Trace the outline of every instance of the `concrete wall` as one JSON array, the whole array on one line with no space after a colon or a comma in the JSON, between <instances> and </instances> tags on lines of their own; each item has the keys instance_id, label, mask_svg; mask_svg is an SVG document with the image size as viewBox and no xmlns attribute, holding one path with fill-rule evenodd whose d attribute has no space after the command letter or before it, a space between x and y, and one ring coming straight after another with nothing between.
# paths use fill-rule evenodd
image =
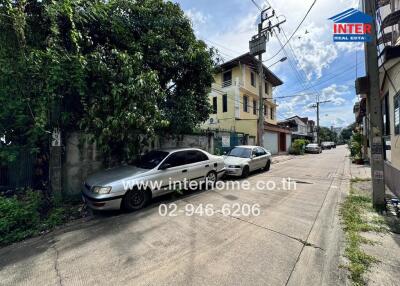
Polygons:
<instances>
[{"instance_id":1,"label":"concrete wall","mask_svg":"<svg viewBox=\"0 0 400 286\"><path fill-rule=\"evenodd\" d=\"M396 168L389 162L385 161L384 171L385 175L385 182L388 188L398 197L400 197L400 170Z\"/></svg>"},{"instance_id":2,"label":"concrete wall","mask_svg":"<svg viewBox=\"0 0 400 286\"><path fill-rule=\"evenodd\" d=\"M75 195L80 193L80 188L85 178L90 174L98 170L103 168L103 158L101 153L97 149L96 144L90 144L84 137L84 136L78 133L72 133L66 136L65 149L62 171L63 176L62 183L64 195Z\"/></svg>"},{"instance_id":3,"label":"concrete wall","mask_svg":"<svg viewBox=\"0 0 400 286\"><path fill-rule=\"evenodd\" d=\"M90 144L80 133L72 133L67 136L65 144L65 150L62 169L62 178L63 194L67 196L76 195L80 193L81 186L87 176L101 169L106 168L103 164L103 156L98 150L95 144ZM185 135L177 137L169 136L155 139L154 146L156 148L194 147L202 149L213 154L214 148L214 138L212 134L208 135ZM152 148L144 148L144 152L149 150Z\"/></svg>"},{"instance_id":4,"label":"concrete wall","mask_svg":"<svg viewBox=\"0 0 400 286\"><path fill-rule=\"evenodd\" d=\"M214 137L211 133L207 135L193 135L171 136L167 136L158 138L158 143L156 146L160 148L169 148L188 147L199 148L213 154L214 148Z\"/></svg>"}]
</instances>

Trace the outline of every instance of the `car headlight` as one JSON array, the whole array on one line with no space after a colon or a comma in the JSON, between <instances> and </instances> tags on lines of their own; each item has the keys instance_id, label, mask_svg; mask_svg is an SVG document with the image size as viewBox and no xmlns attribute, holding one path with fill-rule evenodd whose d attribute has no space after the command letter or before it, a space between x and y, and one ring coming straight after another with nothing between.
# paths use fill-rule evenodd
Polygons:
<instances>
[{"instance_id":1,"label":"car headlight","mask_svg":"<svg viewBox=\"0 0 400 286\"><path fill-rule=\"evenodd\" d=\"M104 186L106 187L100 186L95 186L92 188L92 192L94 193L101 194L109 194L112 188L111 186Z\"/></svg>"},{"instance_id":2,"label":"car headlight","mask_svg":"<svg viewBox=\"0 0 400 286\"><path fill-rule=\"evenodd\" d=\"M232 168L241 168L241 166L239 165L230 165L227 167Z\"/></svg>"}]
</instances>

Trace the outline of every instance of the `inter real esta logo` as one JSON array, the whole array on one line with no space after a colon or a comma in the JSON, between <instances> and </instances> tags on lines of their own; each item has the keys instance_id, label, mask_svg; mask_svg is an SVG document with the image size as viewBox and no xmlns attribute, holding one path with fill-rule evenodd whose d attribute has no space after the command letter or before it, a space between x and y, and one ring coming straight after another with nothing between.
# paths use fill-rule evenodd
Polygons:
<instances>
[{"instance_id":1,"label":"inter real esta logo","mask_svg":"<svg viewBox=\"0 0 400 286\"><path fill-rule=\"evenodd\" d=\"M333 30L333 42L371 42L372 22L372 17L366 14L355 9L351 8L328 19L334 21Z\"/></svg>"}]
</instances>

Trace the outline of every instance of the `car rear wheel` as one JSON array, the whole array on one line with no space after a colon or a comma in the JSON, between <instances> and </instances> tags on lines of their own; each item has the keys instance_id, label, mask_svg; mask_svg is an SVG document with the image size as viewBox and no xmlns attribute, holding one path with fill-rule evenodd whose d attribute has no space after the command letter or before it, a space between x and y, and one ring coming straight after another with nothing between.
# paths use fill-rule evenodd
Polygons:
<instances>
[{"instance_id":1,"label":"car rear wheel","mask_svg":"<svg viewBox=\"0 0 400 286\"><path fill-rule=\"evenodd\" d=\"M272 161L268 160L264 168L264 171L269 171L270 169L271 162Z\"/></svg>"},{"instance_id":2,"label":"car rear wheel","mask_svg":"<svg viewBox=\"0 0 400 286\"><path fill-rule=\"evenodd\" d=\"M148 191L142 189L138 189L136 188L132 190L129 190L125 195L122 202L122 208L128 211L133 211L138 210L142 208L148 203L150 199L150 195Z\"/></svg>"},{"instance_id":3,"label":"car rear wheel","mask_svg":"<svg viewBox=\"0 0 400 286\"><path fill-rule=\"evenodd\" d=\"M244 166L243 170L242 171L242 178L246 178L248 177L250 172L249 167L250 166Z\"/></svg>"},{"instance_id":4,"label":"car rear wheel","mask_svg":"<svg viewBox=\"0 0 400 286\"><path fill-rule=\"evenodd\" d=\"M207 183L212 186L214 186L216 183L218 179L217 174L215 171L210 171L206 176L206 183Z\"/></svg>"}]
</instances>

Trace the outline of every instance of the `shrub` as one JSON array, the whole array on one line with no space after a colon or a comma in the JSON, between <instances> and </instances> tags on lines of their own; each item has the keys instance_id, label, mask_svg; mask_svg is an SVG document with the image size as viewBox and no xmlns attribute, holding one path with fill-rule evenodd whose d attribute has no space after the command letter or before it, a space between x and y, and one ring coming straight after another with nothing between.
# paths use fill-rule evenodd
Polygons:
<instances>
[{"instance_id":1,"label":"shrub","mask_svg":"<svg viewBox=\"0 0 400 286\"><path fill-rule=\"evenodd\" d=\"M357 132L356 132L352 135L349 146L350 147L351 157L354 159L361 159L362 157L362 141L363 137L361 133Z\"/></svg>"},{"instance_id":2,"label":"shrub","mask_svg":"<svg viewBox=\"0 0 400 286\"><path fill-rule=\"evenodd\" d=\"M23 240L36 235L43 231L52 229L54 227L63 223L67 220L67 210L63 207L54 207L52 202L47 202L44 198L41 192L37 191L28 190L12 197L5 197L0 195L0 246Z\"/></svg>"},{"instance_id":3,"label":"shrub","mask_svg":"<svg viewBox=\"0 0 400 286\"><path fill-rule=\"evenodd\" d=\"M290 154L297 155L303 155L304 153L305 147L308 143L309 145L309 141L304 139L295 139L289 151Z\"/></svg>"},{"instance_id":4,"label":"shrub","mask_svg":"<svg viewBox=\"0 0 400 286\"><path fill-rule=\"evenodd\" d=\"M40 215L39 211L41 203L41 197L39 192L28 191L23 199L19 199L15 196L10 198L0 197L0 245L2 245L21 240L39 233L38 225L40 224Z\"/></svg>"}]
</instances>

